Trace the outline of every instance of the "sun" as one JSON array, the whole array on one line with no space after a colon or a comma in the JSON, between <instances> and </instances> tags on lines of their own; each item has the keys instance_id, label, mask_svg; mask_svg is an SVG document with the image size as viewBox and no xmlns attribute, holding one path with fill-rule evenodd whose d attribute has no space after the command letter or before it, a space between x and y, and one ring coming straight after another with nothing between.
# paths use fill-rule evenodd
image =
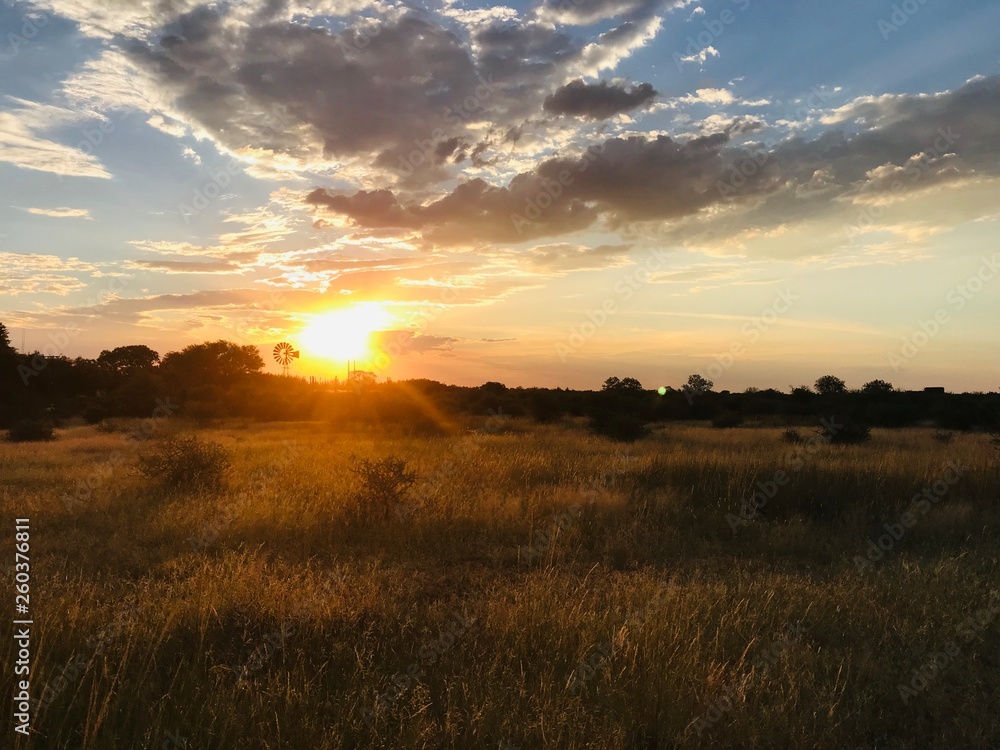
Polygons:
<instances>
[{"instance_id":1,"label":"sun","mask_svg":"<svg viewBox=\"0 0 1000 750\"><path fill-rule=\"evenodd\" d=\"M376 303L365 303L342 309L312 316L298 338L301 348L311 357L342 361L362 359L369 353L370 340L373 333L384 328L391 320L391 316Z\"/></svg>"}]
</instances>

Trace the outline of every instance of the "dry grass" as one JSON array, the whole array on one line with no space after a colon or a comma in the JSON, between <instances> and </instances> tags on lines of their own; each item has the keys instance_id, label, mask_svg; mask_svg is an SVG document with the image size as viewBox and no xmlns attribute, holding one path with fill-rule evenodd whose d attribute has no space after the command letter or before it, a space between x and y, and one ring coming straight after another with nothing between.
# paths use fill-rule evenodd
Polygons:
<instances>
[{"instance_id":1,"label":"dry grass","mask_svg":"<svg viewBox=\"0 0 1000 750\"><path fill-rule=\"evenodd\" d=\"M955 636L962 621L987 605L999 584L1000 506L997 459L987 435L959 435L945 446L928 430L877 431L865 446L820 446L751 522L734 535L725 515L789 462L781 429L669 427L632 446L611 444L572 424L537 427L513 422L497 434L421 437L337 432L321 424L233 425L196 432L227 447L234 467L226 490L177 491L150 485L130 471L136 455L119 434L78 426L46 445L0 444L1 502L6 518L31 516L35 695L52 688L33 718L34 738L16 747L86 750L171 747L172 737L187 737L189 748L616 748L987 748L1000 746L999 622L989 622L919 694L903 703L897 687ZM351 461L399 456L419 475L411 499L387 520L363 523L351 509L358 488ZM859 571L856 561L882 524L896 521L914 494L941 477L948 459L965 466L964 478L881 560ZM85 501L64 503L82 478L94 480ZM15 658L12 641L5 638L0 653L8 666Z\"/></svg>"}]
</instances>

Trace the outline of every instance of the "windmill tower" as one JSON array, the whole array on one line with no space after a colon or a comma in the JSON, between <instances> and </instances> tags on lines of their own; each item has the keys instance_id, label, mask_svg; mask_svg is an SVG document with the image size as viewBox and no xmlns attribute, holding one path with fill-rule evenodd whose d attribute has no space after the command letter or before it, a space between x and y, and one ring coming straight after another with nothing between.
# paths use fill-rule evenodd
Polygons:
<instances>
[{"instance_id":1,"label":"windmill tower","mask_svg":"<svg viewBox=\"0 0 1000 750\"><path fill-rule=\"evenodd\" d=\"M300 352L296 350L287 342L281 342L274 347L273 352L273 356L276 362L282 366L282 372L284 376L288 376L291 360L300 358Z\"/></svg>"}]
</instances>

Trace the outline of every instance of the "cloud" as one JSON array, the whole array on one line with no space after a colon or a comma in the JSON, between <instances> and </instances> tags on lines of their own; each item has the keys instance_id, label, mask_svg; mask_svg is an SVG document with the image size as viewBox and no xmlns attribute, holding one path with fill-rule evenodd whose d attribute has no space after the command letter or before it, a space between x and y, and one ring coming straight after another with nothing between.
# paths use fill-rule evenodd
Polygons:
<instances>
[{"instance_id":1,"label":"cloud","mask_svg":"<svg viewBox=\"0 0 1000 750\"><path fill-rule=\"evenodd\" d=\"M694 63L696 62L702 65L707 61L708 57L720 57L720 54L717 49L710 45L709 45L697 53L689 56L684 56L680 57L681 62L686 63Z\"/></svg>"},{"instance_id":2,"label":"cloud","mask_svg":"<svg viewBox=\"0 0 1000 750\"><path fill-rule=\"evenodd\" d=\"M577 231L591 226L602 212L610 215L615 225L634 220L680 216L693 212L717 199L711 191L715 181L723 175L725 164L720 153L728 140L728 134L718 134L681 143L662 135L651 140L640 136L607 140L600 152L590 152L578 157L548 159L531 172L517 175L507 187L496 187L479 180L469 180L444 197L428 204L403 204L391 191L359 192L349 196L318 189L307 197L307 202L343 215L361 227L421 228L428 240L446 245L474 241L516 242Z\"/></svg>"},{"instance_id":3,"label":"cloud","mask_svg":"<svg viewBox=\"0 0 1000 750\"><path fill-rule=\"evenodd\" d=\"M159 271L170 274L206 274L239 273L243 267L229 260L217 260L195 261L148 260L130 260L125 262L125 267L131 269Z\"/></svg>"},{"instance_id":4,"label":"cloud","mask_svg":"<svg viewBox=\"0 0 1000 750\"><path fill-rule=\"evenodd\" d=\"M7 162L17 167L56 174L61 176L111 178L110 174L93 155L81 150L84 141L75 149L44 136L55 129L69 125L82 123L89 119L104 119L95 113L74 111L55 106L42 104L7 96L6 100L16 105L11 109L0 113L0 162Z\"/></svg>"},{"instance_id":5,"label":"cloud","mask_svg":"<svg viewBox=\"0 0 1000 750\"><path fill-rule=\"evenodd\" d=\"M611 28L567 34L545 16L562 6L545 6L521 15L506 7L464 11L447 2L437 13L373 2L297 2L254 0L242 4L145 3L135 9L120 1L102 7L94 0L48 0L42 5L79 22L84 33L118 41L64 82L62 95L67 102L104 111L127 108L144 112L149 125L176 137L186 133L212 141L220 151L250 163L253 175L271 179L302 171L335 172L363 187L402 185L414 189L455 178L461 169L480 177L511 155L511 143L517 143L519 159L536 156L573 137L588 138L581 124L539 117L545 100L560 84L611 69L651 39L661 27L661 14L690 0L582 0L571 7L573 18L617 18ZM595 89L597 112L621 98L619 112L641 105L649 95L648 85L624 92Z\"/></svg>"},{"instance_id":6,"label":"cloud","mask_svg":"<svg viewBox=\"0 0 1000 750\"><path fill-rule=\"evenodd\" d=\"M22 210L32 214L56 218L81 218L89 220L93 219L88 209L64 208L23 208Z\"/></svg>"},{"instance_id":7,"label":"cloud","mask_svg":"<svg viewBox=\"0 0 1000 750\"><path fill-rule=\"evenodd\" d=\"M758 125L738 118L718 132L678 140L663 135L615 137L582 155L547 158L501 187L477 179L464 182L446 196L430 201L409 200L389 190L340 194L316 189L307 202L339 214L357 226L417 229L432 243L518 242L567 234L593 226L600 219L611 230L641 222L667 222L680 236L692 236L708 226L767 230L842 209L836 200L891 191L898 197L916 190L962 184L962 180L1000 178L1000 77L973 80L952 92L861 99L841 111L836 125L810 140L794 135L770 146L732 143L732 135L754 130ZM727 101L734 97L724 89L699 91L699 99Z\"/></svg>"},{"instance_id":8,"label":"cloud","mask_svg":"<svg viewBox=\"0 0 1000 750\"><path fill-rule=\"evenodd\" d=\"M64 259L53 255L0 252L0 266L5 270L0 279L0 293L12 296L27 294L46 294L65 295L83 288L87 285L73 274L81 273L92 274L97 270L94 265L75 258Z\"/></svg>"},{"instance_id":9,"label":"cloud","mask_svg":"<svg viewBox=\"0 0 1000 750\"><path fill-rule=\"evenodd\" d=\"M650 103L658 94L650 83L640 84L629 89L623 85L602 81L596 84L587 84L578 79L560 88L544 100L543 107L545 111L555 114L578 116L589 119L606 119L618 114L630 111Z\"/></svg>"},{"instance_id":10,"label":"cloud","mask_svg":"<svg viewBox=\"0 0 1000 750\"><path fill-rule=\"evenodd\" d=\"M545 0L537 10L538 17L552 23L587 26L613 18L646 15L670 8L683 8L694 0L675 0L675 2L665 2L661 0Z\"/></svg>"},{"instance_id":11,"label":"cloud","mask_svg":"<svg viewBox=\"0 0 1000 750\"><path fill-rule=\"evenodd\" d=\"M593 247L563 243L537 246L517 255L526 261L529 268L535 272L542 272L548 275L560 275L570 272L595 270L627 264L631 245L604 245Z\"/></svg>"},{"instance_id":12,"label":"cloud","mask_svg":"<svg viewBox=\"0 0 1000 750\"><path fill-rule=\"evenodd\" d=\"M678 104L703 104L712 106L738 104L743 106L758 107L768 106L771 102L767 99L751 100L743 99L734 95L732 91L724 88L702 88L696 90L695 94L676 98L667 103L666 107L672 107Z\"/></svg>"},{"instance_id":13,"label":"cloud","mask_svg":"<svg viewBox=\"0 0 1000 750\"><path fill-rule=\"evenodd\" d=\"M424 334L410 330L390 330L374 332L371 336L373 345L384 350L399 352L399 356L405 356L409 354L420 354L432 351L443 351L450 350L454 344L459 342L459 339L452 337Z\"/></svg>"}]
</instances>

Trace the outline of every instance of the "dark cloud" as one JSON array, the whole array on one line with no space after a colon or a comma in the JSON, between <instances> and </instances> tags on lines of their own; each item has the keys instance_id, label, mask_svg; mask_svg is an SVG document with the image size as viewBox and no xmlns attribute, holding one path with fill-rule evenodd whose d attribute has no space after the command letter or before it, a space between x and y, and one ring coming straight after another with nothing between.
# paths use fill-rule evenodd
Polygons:
<instances>
[{"instance_id":1,"label":"dark cloud","mask_svg":"<svg viewBox=\"0 0 1000 750\"><path fill-rule=\"evenodd\" d=\"M527 124L534 136L544 138L545 127L566 128L539 117L556 84L594 70L609 69L657 32L659 2L625 2L618 9L588 0L573 5L574 12L625 14L622 22L590 38L568 34L532 13L514 23L500 18L465 24L413 9L372 6L352 14L343 4L343 17L307 19L282 0L261 1L246 9L237 4L204 5L169 17L167 26L120 41L130 60L158 90L155 99L170 102L171 115L230 150L261 149L315 165L318 151L329 161L395 172L397 183L414 189L455 177L451 164L492 165L510 152L508 139ZM651 89L647 84L626 92L604 84L584 92L592 101L580 110L586 117L602 111L625 111L650 99Z\"/></svg>"},{"instance_id":2,"label":"dark cloud","mask_svg":"<svg viewBox=\"0 0 1000 750\"><path fill-rule=\"evenodd\" d=\"M606 119L615 115L630 111L650 103L659 93L648 83L643 83L629 89L622 85L602 81L596 84L587 84L578 79L560 88L546 98L543 104L544 110L554 114L578 116L590 119Z\"/></svg>"},{"instance_id":3,"label":"dark cloud","mask_svg":"<svg viewBox=\"0 0 1000 750\"><path fill-rule=\"evenodd\" d=\"M316 190L309 201L342 214L361 226L420 228L429 240L445 244L482 241L516 242L540 237L557 236L588 227L601 216L613 228L636 222L684 219L716 205L753 204L758 216L771 215L770 222L813 214L828 207L832 197L865 191L892 189L903 192L974 175L1000 176L1000 77L976 79L957 90L931 96L899 96L861 100L829 118L830 129L813 140L793 137L770 147L733 144L731 134L746 131L740 126L680 142L665 136L614 138L580 156L552 158L513 179L507 187L492 186L481 180L471 180L430 204L406 204L389 191L342 196Z\"/></svg>"},{"instance_id":4,"label":"dark cloud","mask_svg":"<svg viewBox=\"0 0 1000 750\"><path fill-rule=\"evenodd\" d=\"M554 158L541 163L535 171L520 174L506 187L495 187L479 179L467 181L443 198L426 205L403 205L390 191L360 192L350 196L332 194L320 188L309 195L306 202L326 207L351 219L360 226L422 228L427 239L444 244L459 244L472 241L515 242L576 231L590 226L602 212L614 215L615 223L687 215L718 199L713 187L726 168L721 149L728 143L728 134L718 134L681 143L664 136L653 139L638 137L609 139L602 148L574 158Z\"/></svg>"},{"instance_id":5,"label":"dark cloud","mask_svg":"<svg viewBox=\"0 0 1000 750\"><path fill-rule=\"evenodd\" d=\"M205 261L146 260L136 260L126 262L127 267L140 269L155 270L173 274L202 274L235 273L241 270L240 265L228 260L214 259Z\"/></svg>"}]
</instances>

